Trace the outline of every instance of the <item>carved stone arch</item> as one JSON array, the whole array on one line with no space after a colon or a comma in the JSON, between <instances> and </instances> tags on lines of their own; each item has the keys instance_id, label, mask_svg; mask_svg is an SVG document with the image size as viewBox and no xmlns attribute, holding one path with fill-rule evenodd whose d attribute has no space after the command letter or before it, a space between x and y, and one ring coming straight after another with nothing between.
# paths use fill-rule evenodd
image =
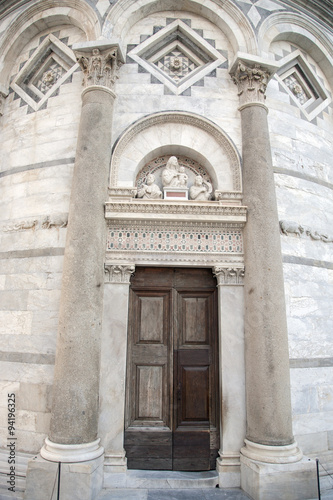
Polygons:
<instances>
[{"instance_id":1,"label":"carved stone arch","mask_svg":"<svg viewBox=\"0 0 333 500\"><path fill-rule=\"evenodd\" d=\"M289 12L281 12L270 15L263 23L260 28L258 38L260 44L261 56L267 56L270 52L270 47L273 42L282 40L291 42L298 46L310 55L316 62L332 85L333 85L333 45L331 40L321 28L312 22L312 20L306 16Z\"/></svg>"},{"instance_id":2,"label":"carved stone arch","mask_svg":"<svg viewBox=\"0 0 333 500\"><path fill-rule=\"evenodd\" d=\"M103 27L103 35L108 38L111 36L124 40L126 35L135 23L153 13L164 11L175 11L183 10L197 14L206 18L222 30L228 38L232 46L235 54L238 51L254 54L258 53L257 40L254 31L250 23L242 11L230 0L226 0L222 2L219 0L193 0L190 2L186 2L186 8L181 7L179 0L142 0L138 2L135 0L120 0L110 9Z\"/></svg>"},{"instance_id":3,"label":"carved stone arch","mask_svg":"<svg viewBox=\"0 0 333 500\"><path fill-rule=\"evenodd\" d=\"M240 156L235 145L225 132L212 122L195 114L184 112L162 112L145 117L128 128L122 135L115 144L111 160L110 179L110 187L114 188L121 187L133 187L138 172L147 161L159 155L168 154L173 155L182 154L199 162L208 172L215 184L216 189L223 192L242 192Z\"/></svg>"},{"instance_id":4,"label":"carved stone arch","mask_svg":"<svg viewBox=\"0 0 333 500\"><path fill-rule=\"evenodd\" d=\"M38 0L25 10L13 21L1 43L0 50L0 87L4 90L8 88L10 73L12 65L24 47L38 32L42 32L49 28L65 25L72 25L81 29L85 34L87 40L96 40L100 35L100 22L98 14L83 0Z\"/></svg>"}]
</instances>

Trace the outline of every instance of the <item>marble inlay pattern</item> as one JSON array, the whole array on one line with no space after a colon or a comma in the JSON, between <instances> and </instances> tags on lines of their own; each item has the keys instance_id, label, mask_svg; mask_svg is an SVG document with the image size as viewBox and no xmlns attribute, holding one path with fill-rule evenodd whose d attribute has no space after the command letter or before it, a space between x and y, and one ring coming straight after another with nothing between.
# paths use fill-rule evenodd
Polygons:
<instances>
[{"instance_id":1,"label":"marble inlay pattern","mask_svg":"<svg viewBox=\"0 0 333 500\"><path fill-rule=\"evenodd\" d=\"M171 224L162 228L146 225L137 225L129 226L126 222L112 223L108 231L107 246L107 251L131 251L135 250L139 251L160 252L196 252L201 253L205 252L232 253L242 253L243 249L241 230L223 229L210 225L198 225L180 228L178 224Z\"/></svg>"}]
</instances>

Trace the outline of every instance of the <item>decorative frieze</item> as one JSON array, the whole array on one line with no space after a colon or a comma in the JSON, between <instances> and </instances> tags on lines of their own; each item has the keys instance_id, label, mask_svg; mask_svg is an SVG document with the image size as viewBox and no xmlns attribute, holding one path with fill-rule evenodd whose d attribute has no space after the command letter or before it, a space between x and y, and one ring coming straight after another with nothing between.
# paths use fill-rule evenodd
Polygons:
<instances>
[{"instance_id":1,"label":"decorative frieze","mask_svg":"<svg viewBox=\"0 0 333 500\"><path fill-rule=\"evenodd\" d=\"M244 266L235 267L228 267L219 265L213 268L213 273L217 279L218 285L243 285L245 272L244 270Z\"/></svg>"},{"instance_id":2,"label":"decorative frieze","mask_svg":"<svg viewBox=\"0 0 333 500\"><path fill-rule=\"evenodd\" d=\"M242 254L243 250L242 235L241 229L221 227L221 224L213 223L184 223L166 222L162 224L159 222L132 221L134 222L122 221L113 221L108 229L107 244L107 252L141 252L166 253L173 254L177 252L203 254L209 253L220 254L228 253L235 254Z\"/></svg>"},{"instance_id":3,"label":"decorative frieze","mask_svg":"<svg viewBox=\"0 0 333 500\"><path fill-rule=\"evenodd\" d=\"M118 48L116 47L108 48L104 50L94 47L90 52L86 51L75 51L77 61L83 71L84 76L83 83L84 87L97 85L100 86L104 86L112 90L114 89L114 84L119 77L118 72L121 64L118 59Z\"/></svg>"},{"instance_id":4,"label":"decorative frieze","mask_svg":"<svg viewBox=\"0 0 333 500\"><path fill-rule=\"evenodd\" d=\"M105 264L105 283L113 283L128 284L130 283L130 279L132 275L135 271L135 266L131 264L124 265Z\"/></svg>"}]
</instances>

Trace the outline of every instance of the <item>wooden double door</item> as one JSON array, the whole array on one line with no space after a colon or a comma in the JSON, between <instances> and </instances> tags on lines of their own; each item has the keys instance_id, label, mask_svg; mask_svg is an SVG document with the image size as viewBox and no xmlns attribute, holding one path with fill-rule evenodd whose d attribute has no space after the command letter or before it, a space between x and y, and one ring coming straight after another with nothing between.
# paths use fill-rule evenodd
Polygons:
<instances>
[{"instance_id":1,"label":"wooden double door","mask_svg":"<svg viewBox=\"0 0 333 500\"><path fill-rule=\"evenodd\" d=\"M131 282L130 292L125 437L125 448L129 468L136 469L183 470L194 471L215 469L217 453L219 448L219 432L217 312L217 293L216 282L210 269L154 268L137 268Z\"/></svg>"}]
</instances>

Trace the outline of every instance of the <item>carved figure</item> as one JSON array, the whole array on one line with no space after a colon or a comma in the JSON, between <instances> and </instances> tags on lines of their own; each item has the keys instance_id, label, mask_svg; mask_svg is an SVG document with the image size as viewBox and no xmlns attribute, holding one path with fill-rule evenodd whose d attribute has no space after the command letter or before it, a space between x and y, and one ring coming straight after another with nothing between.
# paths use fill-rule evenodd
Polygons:
<instances>
[{"instance_id":1,"label":"carved figure","mask_svg":"<svg viewBox=\"0 0 333 500\"><path fill-rule=\"evenodd\" d=\"M281 221L280 222L280 228L282 233L286 235L290 234L288 233L293 233L298 235L299 236L304 232L304 228L296 222L283 220Z\"/></svg>"},{"instance_id":2,"label":"carved figure","mask_svg":"<svg viewBox=\"0 0 333 500\"><path fill-rule=\"evenodd\" d=\"M179 166L177 158L175 156L171 156L168 161L165 168L162 173L162 179L163 187L179 187Z\"/></svg>"},{"instance_id":3,"label":"carved figure","mask_svg":"<svg viewBox=\"0 0 333 500\"><path fill-rule=\"evenodd\" d=\"M190 189L190 198L191 200L202 201L206 201L210 199L211 198L212 190L212 186L209 182L204 180L201 175L196 175L194 183Z\"/></svg>"},{"instance_id":4,"label":"carved figure","mask_svg":"<svg viewBox=\"0 0 333 500\"><path fill-rule=\"evenodd\" d=\"M316 231L310 228L309 228L305 230L306 234L306 235L311 237L311 239L315 240L319 240L321 239L321 235Z\"/></svg>"},{"instance_id":5,"label":"carved figure","mask_svg":"<svg viewBox=\"0 0 333 500\"><path fill-rule=\"evenodd\" d=\"M62 216L58 215L60 216L48 216L43 220L42 225L43 229L49 229L52 227L56 227L63 228L67 226L68 221L66 217Z\"/></svg>"},{"instance_id":6,"label":"carved figure","mask_svg":"<svg viewBox=\"0 0 333 500\"><path fill-rule=\"evenodd\" d=\"M188 176L185 172L185 167L181 166L179 169L178 179L179 181L179 187L187 187L188 177Z\"/></svg>"},{"instance_id":7,"label":"carved figure","mask_svg":"<svg viewBox=\"0 0 333 500\"><path fill-rule=\"evenodd\" d=\"M322 241L326 243L333 242L333 236L330 236L326 234L322 234L321 237Z\"/></svg>"},{"instance_id":8,"label":"carved figure","mask_svg":"<svg viewBox=\"0 0 333 500\"><path fill-rule=\"evenodd\" d=\"M162 193L160 189L157 184L154 183L155 179L154 175L152 174L148 174L147 179L147 184L143 184L138 191L138 195L137 193L138 198L149 199L158 199L162 198Z\"/></svg>"}]
</instances>

